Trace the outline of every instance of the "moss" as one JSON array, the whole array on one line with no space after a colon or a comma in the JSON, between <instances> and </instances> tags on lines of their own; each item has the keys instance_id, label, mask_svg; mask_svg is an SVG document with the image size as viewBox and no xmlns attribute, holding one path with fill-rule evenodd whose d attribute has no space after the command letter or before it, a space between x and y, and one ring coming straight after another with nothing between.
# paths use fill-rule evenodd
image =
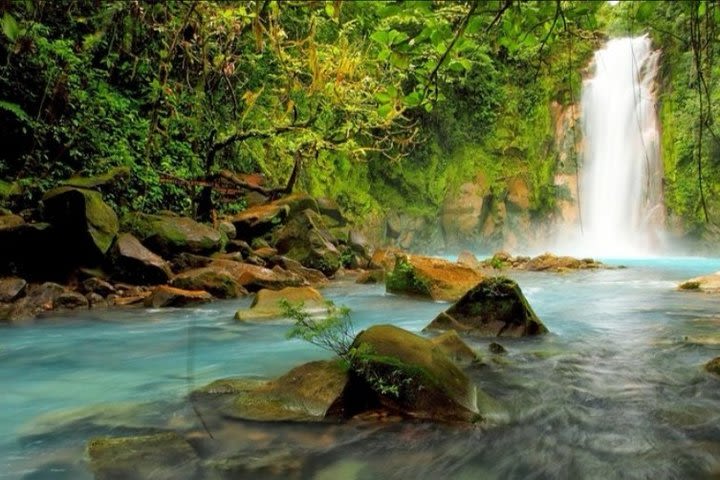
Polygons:
<instances>
[{"instance_id":1,"label":"moss","mask_svg":"<svg viewBox=\"0 0 720 480\"><path fill-rule=\"evenodd\" d=\"M386 287L389 292L405 293L425 297L431 297L430 285L428 281L418 276L413 267L404 257L397 257L393 271L386 276Z\"/></svg>"},{"instance_id":2,"label":"moss","mask_svg":"<svg viewBox=\"0 0 720 480\"><path fill-rule=\"evenodd\" d=\"M700 288L700 282L696 281L687 281L679 285L679 289L684 290L699 290Z\"/></svg>"}]
</instances>

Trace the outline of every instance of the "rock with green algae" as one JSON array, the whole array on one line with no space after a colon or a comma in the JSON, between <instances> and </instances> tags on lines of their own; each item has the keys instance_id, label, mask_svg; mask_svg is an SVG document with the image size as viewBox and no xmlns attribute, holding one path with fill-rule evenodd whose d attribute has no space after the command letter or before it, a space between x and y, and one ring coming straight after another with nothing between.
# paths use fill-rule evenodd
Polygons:
<instances>
[{"instance_id":1,"label":"rock with green algae","mask_svg":"<svg viewBox=\"0 0 720 480\"><path fill-rule=\"evenodd\" d=\"M321 271L325 276L332 276L341 266L341 255L334 243L336 239L327 231L322 219L318 213L311 209L307 209L294 215L275 233L273 238L275 246L279 253L301 263L303 266Z\"/></svg>"},{"instance_id":2,"label":"rock with green algae","mask_svg":"<svg viewBox=\"0 0 720 480\"><path fill-rule=\"evenodd\" d=\"M55 227L64 238L68 246L73 246L77 249L77 253L92 259L100 259L108 252L118 233L119 227L118 219L113 209L104 202L100 193L92 190L69 187L58 187L47 192L42 198L44 218Z\"/></svg>"},{"instance_id":3,"label":"rock with green algae","mask_svg":"<svg viewBox=\"0 0 720 480\"><path fill-rule=\"evenodd\" d=\"M720 272L715 272L717 273L693 278L682 283L677 287L681 290L696 291L706 293L720 293Z\"/></svg>"},{"instance_id":4,"label":"rock with green algae","mask_svg":"<svg viewBox=\"0 0 720 480\"><path fill-rule=\"evenodd\" d=\"M453 329L461 333L468 333L473 335L489 337L515 337L537 335L547 333L547 329L537 316L530 306L516 282L505 277L491 277L479 283L448 309L440 314L427 326L425 330L444 330Z\"/></svg>"},{"instance_id":5,"label":"rock with green algae","mask_svg":"<svg viewBox=\"0 0 720 480\"><path fill-rule=\"evenodd\" d=\"M707 371L718 376L720 376L720 357L716 357L707 363L706 362L705 367L706 371Z\"/></svg>"},{"instance_id":6,"label":"rock with green algae","mask_svg":"<svg viewBox=\"0 0 720 480\"><path fill-rule=\"evenodd\" d=\"M134 235L149 249L167 258L182 252L186 252L198 254L205 254L219 251L227 241L227 237L221 232L207 225L199 223L187 217L168 215L157 215L134 212L124 216L122 221L123 227Z\"/></svg>"},{"instance_id":7,"label":"rock with green algae","mask_svg":"<svg viewBox=\"0 0 720 480\"><path fill-rule=\"evenodd\" d=\"M238 394L225 414L232 418L257 421L321 421L327 416L335 416L343 393L349 381L348 369L338 360L333 361L315 361L298 366L279 378L259 385L257 389L249 389Z\"/></svg>"},{"instance_id":8,"label":"rock with green algae","mask_svg":"<svg viewBox=\"0 0 720 480\"><path fill-rule=\"evenodd\" d=\"M251 321L273 320L280 318L285 314L280 302L285 301L292 305L297 307L301 306L305 309L310 311L322 308L326 305L326 301L323 297L321 293L312 287L305 286L303 287L287 287L281 290L275 290L263 289L258 291L249 309L241 309L237 311L235 316L236 320Z\"/></svg>"},{"instance_id":9,"label":"rock with green algae","mask_svg":"<svg viewBox=\"0 0 720 480\"><path fill-rule=\"evenodd\" d=\"M392 325L376 325L358 334L353 343L353 347L362 353L357 367L359 379L375 396L378 403L384 408L412 418L439 421L475 421L480 419L477 403L477 388L440 346L427 339Z\"/></svg>"},{"instance_id":10,"label":"rock with green algae","mask_svg":"<svg viewBox=\"0 0 720 480\"><path fill-rule=\"evenodd\" d=\"M394 269L386 276L385 283L388 292L426 298L443 301L455 301L484 278L483 274L473 268L439 258L414 255L396 257Z\"/></svg>"},{"instance_id":11,"label":"rock with green algae","mask_svg":"<svg viewBox=\"0 0 720 480\"><path fill-rule=\"evenodd\" d=\"M226 299L233 298L237 298L248 294L247 290L241 285L238 282L232 274L225 269L214 266L206 266L208 267L197 268L186 271L179 274L172 279L170 283L173 287L189 290L203 290L208 292L217 298Z\"/></svg>"},{"instance_id":12,"label":"rock with green algae","mask_svg":"<svg viewBox=\"0 0 720 480\"><path fill-rule=\"evenodd\" d=\"M138 479L168 480L191 479L198 478L200 463L199 457L187 441L177 433L171 432L149 435L125 437L101 437L90 440L87 445L87 451L90 461L90 467L95 476L95 480L131 480Z\"/></svg>"},{"instance_id":13,"label":"rock with green algae","mask_svg":"<svg viewBox=\"0 0 720 480\"><path fill-rule=\"evenodd\" d=\"M79 188L92 189L103 187L121 182L126 179L131 175L131 171L129 167L121 166L110 169L108 172L94 176L88 177L73 177L61 183L63 186L67 186Z\"/></svg>"}]
</instances>

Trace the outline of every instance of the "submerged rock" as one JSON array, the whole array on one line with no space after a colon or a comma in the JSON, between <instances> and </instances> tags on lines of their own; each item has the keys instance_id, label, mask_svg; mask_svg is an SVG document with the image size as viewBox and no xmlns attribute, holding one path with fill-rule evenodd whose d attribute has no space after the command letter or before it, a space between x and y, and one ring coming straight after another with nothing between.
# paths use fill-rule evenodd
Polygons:
<instances>
[{"instance_id":1,"label":"submerged rock","mask_svg":"<svg viewBox=\"0 0 720 480\"><path fill-rule=\"evenodd\" d=\"M236 311L235 319L246 321L256 321L276 319L285 315L280 304L283 299L295 307L302 305L305 310L310 310L325 307L326 301L320 293L315 288L304 286L306 287L287 287L281 290L273 290L263 289L258 291L249 309L243 309Z\"/></svg>"},{"instance_id":2,"label":"submerged rock","mask_svg":"<svg viewBox=\"0 0 720 480\"><path fill-rule=\"evenodd\" d=\"M356 380L376 395L375 399L382 407L412 418L441 421L472 421L478 419L477 390L465 374L446 353L445 349L427 339L392 325L376 325L358 334L352 346L359 352L355 367Z\"/></svg>"},{"instance_id":3,"label":"submerged rock","mask_svg":"<svg viewBox=\"0 0 720 480\"><path fill-rule=\"evenodd\" d=\"M397 257L393 271L386 276L386 288L388 292L430 298L434 300L455 301L484 278L483 274L470 267L438 258L413 255L403 257Z\"/></svg>"},{"instance_id":4,"label":"submerged rock","mask_svg":"<svg viewBox=\"0 0 720 480\"><path fill-rule=\"evenodd\" d=\"M164 285L154 289L144 300L144 305L149 308L180 307L199 304L206 303L212 300L212 296L206 291L197 291L185 290Z\"/></svg>"},{"instance_id":5,"label":"submerged rock","mask_svg":"<svg viewBox=\"0 0 720 480\"><path fill-rule=\"evenodd\" d=\"M504 277L493 277L484 280L469 291L446 311L439 314L425 329L432 330L443 330L454 329L459 332L482 336L509 336L516 337L543 334L547 333L547 329L533 311L516 282Z\"/></svg>"},{"instance_id":6,"label":"submerged rock","mask_svg":"<svg viewBox=\"0 0 720 480\"><path fill-rule=\"evenodd\" d=\"M720 272L712 274L693 278L680 284L678 288L682 290L698 291L706 293L720 293Z\"/></svg>"},{"instance_id":7,"label":"submerged rock","mask_svg":"<svg viewBox=\"0 0 720 480\"><path fill-rule=\"evenodd\" d=\"M128 233L124 233L119 236L112 250L111 256L115 274L118 279L134 283L152 285L166 283L172 275L169 264L161 257L148 249L134 236Z\"/></svg>"},{"instance_id":8,"label":"submerged rock","mask_svg":"<svg viewBox=\"0 0 720 480\"><path fill-rule=\"evenodd\" d=\"M476 353L462 340L455 330L449 330L430 340L432 343L440 348L453 360L460 365L466 365L475 363L480 361L480 359Z\"/></svg>"},{"instance_id":9,"label":"submerged rock","mask_svg":"<svg viewBox=\"0 0 720 480\"><path fill-rule=\"evenodd\" d=\"M315 361L298 366L279 378L261 385L258 389L244 391L237 395L231 407L225 414L233 418L258 421L322 421L327 415L334 416L333 407L339 400L345 389L349 380L347 369L337 360L332 361Z\"/></svg>"},{"instance_id":10,"label":"submerged rock","mask_svg":"<svg viewBox=\"0 0 720 480\"><path fill-rule=\"evenodd\" d=\"M176 276L172 279L171 284L174 287L187 290L203 290L208 292L217 298L223 299L240 297L248 294L247 290L242 286L238 282L232 274L225 269L214 266L207 266L209 267L198 268L186 271Z\"/></svg>"},{"instance_id":11,"label":"submerged rock","mask_svg":"<svg viewBox=\"0 0 720 480\"><path fill-rule=\"evenodd\" d=\"M716 375L720 376L720 357L716 357L705 364L705 369L709 372Z\"/></svg>"},{"instance_id":12,"label":"submerged rock","mask_svg":"<svg viewBox=\"0 0 720 480\"><path fill-rule=\"evenodd\" d=\"M90 467L94 474L96 480L116 480L120 479L135 480L148 479L163 480L192 479L197 478L199 465L199 457L187 441L178 434L170 432L143 436L121 437L102 437L93 439L88 442L87 450L90 461Z\"/></svg>"}]
</instances>

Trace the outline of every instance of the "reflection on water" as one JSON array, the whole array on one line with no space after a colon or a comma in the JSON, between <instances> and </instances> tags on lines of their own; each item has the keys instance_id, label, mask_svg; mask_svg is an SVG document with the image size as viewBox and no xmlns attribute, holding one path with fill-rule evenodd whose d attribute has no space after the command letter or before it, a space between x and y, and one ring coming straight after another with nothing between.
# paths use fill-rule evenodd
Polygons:
<instances>
[{"instance_id":1,"label":"reflection on water","mask_svg":"<svg viewBox=\"0 0 720 480\"><path fill-rule=\"evenodd\" d=\"M0 479L92 479L84 460L84 443L93 436L138 434L170 428L187 433L195 448L213 466L214 478L404 479L567 478L699 478L720 473L720 381L702 372L701 364L720 354L720 298L673 290L679 280L720 269L720 260L696 259L622 260L629 268L562 275L523 273L514 274L536 311L553 333L541 339L503 340L509 354L496 358L487 351L488 341L472 341L487 365L468 371L476 382L505 407L491 427L465 427L358 420L348 425L273 425L227 421L203 411L215 439L208 439L184 398L188 389L224 376L272 377L303 361L325 357L326 353L302 342L285 339L286 326L237 325L231 314L250 300L218 302L204 308L186 310L109 312L86 318L51 318L36 326L3 329L0 338L0 422L4 434L0 439ZM385 295L382 286L360 286L348 283L327 288L326 296L351 308L358 327L390 322L417 332L447 305ZM192 478L192 471L176 471L172 478ZM188 367L195 373L189 386Z\"/></svg>"}]
</instances>

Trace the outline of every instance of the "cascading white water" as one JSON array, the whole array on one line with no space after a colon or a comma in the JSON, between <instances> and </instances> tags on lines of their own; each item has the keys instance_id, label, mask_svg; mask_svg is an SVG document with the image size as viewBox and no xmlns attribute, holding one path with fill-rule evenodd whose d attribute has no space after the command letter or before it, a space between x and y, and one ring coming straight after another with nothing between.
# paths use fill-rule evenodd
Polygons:
<instances>
[{"instance_id":1,"label":"cascading white water","mask_svg":"<svg viewBox=\"0 0 720 480\"><path fill-rule=\"evenodd\" d=\"M605 47L595 53L593 65L594 75L584 83L582 99L582 124L585 143L580 198L583 233L581 250L596 256L616 256L646 254L656 248L659 241L659 228L665 220L662 196L662 168L659 152L659 136L654 96L654 85L657 69L659 52L652 49L650 39L644 36L633 38L620 38L609 41Z\"/></svg>"}]
</instances>

